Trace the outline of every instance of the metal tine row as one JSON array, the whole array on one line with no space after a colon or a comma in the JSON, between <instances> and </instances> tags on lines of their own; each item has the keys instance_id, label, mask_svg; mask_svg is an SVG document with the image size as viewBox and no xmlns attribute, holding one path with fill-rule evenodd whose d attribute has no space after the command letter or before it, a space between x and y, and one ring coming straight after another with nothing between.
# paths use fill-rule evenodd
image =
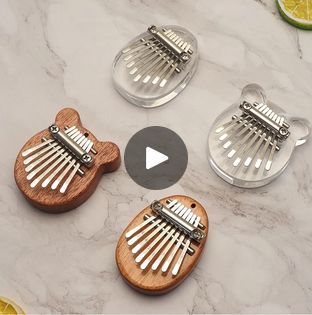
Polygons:
<instances>
[{"instance_id":1,"label":"metal tine row","mask_svg":"<svg viewBox=\"0 0 312 315\"><path fill-rule=\"evenodd\" d=\"M277 115L270 107L263 103L259 103L261 104L257 104L255 107L257 110L265 115L271 120L275 122L281 126L283 126L283 124L285 120L286 119L282 116Z\"/></svg>"},{"instance_id":2,"label":"metal tine row","mask_svg":"<svg viewBox=\"0 0 312 315\"><path fill-rule=\"evenodd\" d=\"M154 86L159 82L159 87L164 87L170 78L177 69L180 63L179 58L175 56L172 52L154 37L149 36L138 41L132 46L123 50L124 55L125 53L124 60L127 62L126 67L130 69L129 75L135 75L133 81L137 82L141 80L145 84L151 81ZM183 41L180 37L170 30L166 30L165 35L182 49L186 50L190 50L190 44Z\"/></svg>"},{"instance_id":3,"label":"metal tine row","mask_svg":"<svg viewBox=\"0 0 312 315\"><path fill-rule=\"evenodd\" d=\"M227 156L230 160L235 157L233 164L234 167L238 167L243 161L245 167L249 167L252 161L257 157L257 159L254 165L256 169L260 168L267 154L268 158L265 167L266 171L270 170L272 165L274 154L277 148L277 141L275 134L266 129L262 124L252 117L248 115L241 115L243 116L236 117L232 120L216 128L215 132L218 134L223 148L227 150ZM261 106L259 110L264 110Z\"/></svg>"},{"instance_id":4,"label":"metal tine row","mask_svg":"<svg viewBox=\"0 0 312 315\"><path fill-rule=\"evenodd\" d=\"M155 257L158 255L151 267L152 270L157 270L168 253L169 255L162 265L162 272L165 274L181 246L183 246L181 253L175 265L172 270L172 275L177 275L183 262L184 258L191 243L191 240L183 233L165 220L151 215L149 218L125 234L128 245L135 245L132 249L132 253L136 254L139 253L135 260L136 263L140 263L140 267L143 271L148 267ZM197 227L200 222L200 217L194 214L191 209L186 207L181 203L175 200L169 202L168 208L190 223Z\"/></svg>"},{"instance_id":5,"label":"metal tine row","mask_svg":"<svg viewBox=\"0 0 312 315\"><path fill-rule=\"evenodd\" d=\"M50 189L54 190L58 187L62 180L66 178L66 179L60 189L60 193L65 193L70 183L77 172L82 172L80 168L80 164L66 149L66 148L54 139L46 139L44 138L42 143L22 152L22 156L25 157L24 163L25 167L25 170L28 174L26 178L32 181L30 185L33 188L37 186L42 180L44 180L41 185L43 188L47 187L52 180L59 174L52 184ZM93 146L93 142L87 138L84 134L83 135L75 125L65 130L65 133L79 145L84 150L89 153Z\"/></svg>"}]
</instances>

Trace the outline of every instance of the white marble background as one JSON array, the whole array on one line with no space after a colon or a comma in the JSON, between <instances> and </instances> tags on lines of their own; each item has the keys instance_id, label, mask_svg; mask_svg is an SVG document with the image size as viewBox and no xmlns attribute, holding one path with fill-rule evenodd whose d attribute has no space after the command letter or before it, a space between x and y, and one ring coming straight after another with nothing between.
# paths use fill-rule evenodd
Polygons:
<instances>
[{"instance_id":1,"label":"white marble background","mask_svg":"<svg viewBox=\"0 0 312 315\"><path fill-rule=\"evenodd\" d=\"M273 183L260 189L246 190L233 187L219 179L208 165L205 152L208 131L216 115L238 98L242 87L247 83L256 82L264 86L273 101L283 106L290 113L312 119L312 32L300 31L283 22L278 14L273 0L157 1L126 1L66 0L36 1L0 0L0 140L1 146L0 175L0 294L14 300L30 313L312 313L312 307L312 148L311 143L298 149L286 171ZM85 124L100 138L116 142L123 151L130 136L144 126L161 125L174 129L184 139L189 151L189 163L187 171L178 184L164 191L148 191L136 185L126 173L124 165L115 173L104 176L95 194L77 210L61 215L50 215L42 213L28 205L14 185L13 168L16 155L25 141L35 133L48 125L62 106L77 107ZM210 231L207 246L199 265L185 282L171 293L161 297L148 297L135 292L123 282L116 268L114 254L117 239L129 220L150 201L174 193L183 193L194 197L206 207L210 217ZM130 105L112 88L111 65L116 52L130 39L152 24L178 24L190 29L198 38L201 56L197 73L186 90L177 98L163 107L151 110L146 110Z\"/></svg>"}]
</instances>

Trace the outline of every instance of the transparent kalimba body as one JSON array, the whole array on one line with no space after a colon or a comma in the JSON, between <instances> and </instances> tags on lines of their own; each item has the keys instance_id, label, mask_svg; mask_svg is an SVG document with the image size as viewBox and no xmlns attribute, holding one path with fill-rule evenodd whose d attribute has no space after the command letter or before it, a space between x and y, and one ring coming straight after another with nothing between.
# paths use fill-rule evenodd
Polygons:
<instances>
[{"instance_id":1,"label":"transparent kalimba body","mask_svg":"<svg viewBox=\"0 0 312 315\"><path fill-rule=\"evenodd\" d=\"M250 188L259 187L267 184L280 175L287 166L296 147L303 144L308 140L311 129L309 122L303 118L289 116L281 107L267 100L264 90L258 84L249 84L243 90L240 99L218 116L210 130L208 138L207 149L207 153L210 164L214 171L223 179L229 183L239 187Z\"/></svg>"},{"instance_id":2,"label":"transparent kalimba body","mask_svg":"<svg viewBox=\"0 0 312 315\"><path fill-rule=\"evenodd\" d=\"M196 71L198 56L197 40L189 31L179 26L160 26L162 27L150 26L148 30L131 40L117 55L113 64L113 79L115 87L120 94L130 102L138 106L147 107L156 107L165 104L179 94L187 85Z\"/></svg>"}]
</instances>

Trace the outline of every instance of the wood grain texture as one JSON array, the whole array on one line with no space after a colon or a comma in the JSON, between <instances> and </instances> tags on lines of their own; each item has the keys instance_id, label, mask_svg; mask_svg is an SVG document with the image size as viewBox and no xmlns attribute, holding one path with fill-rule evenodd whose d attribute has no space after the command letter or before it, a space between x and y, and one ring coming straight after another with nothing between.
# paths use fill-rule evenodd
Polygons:
<instances>
[{"instance_id":1,"label":"wood grain texture","mask_svg":"<svg viewBox=\"0 0 312 315\"><path fill-rule=\"evenodd\" d=\"M118 146L111 142L100 142L89 130L82 126L79 114L76 110L69 108L64 108L56 116L55 122L59 127L63 129L67 126L75 126L79 128L82 133L88 133L88 138L95 142L93 147L97 150L97 154L93 156L94 158L94 164L89 168L85 168L85 176L75 175L65 194L60 193L59 190L52 190L50 187L42 188L40 184L33 188L30 187L30 182L26 178L27 174L23 162L24 159L21 154L25 150L35 145L40 143L43 137L51 138L50 134L47 128L35 135L27 141L19 153L16 160L14 171L15 180L18 187L28 201L36 207L47 212L55 213L64 212L75 208L82 204L93 193L97 186L101 177L105 173L114 171L120 166L120 152Z\"/></svg>"},{"instance_id":2,"label":"wood grain texture","mask_svg":"<svg viewBox=\"0 0 312 315\"><path fill-rule=\"evenodd\" d=\"M187 207L192 208L193 212L201 217L201 223L205 225L205 229L206 237L198 244L193 241L191 246L195 249L195 253L192 256L187 254L184 259L182 266L177 276L173 276L171 273L172 268L178 259L181 250L179 250L166 273L162 273L161 266L155 271L149 269L144 271L140 269L139 264L135 264L135 256L131 251L133 246L129 247L125 235L127 232L142 222L145 214L152 215L152 211L149 206L142 210L131 222L124 231L120 237L116 248L115 257L118 268L124 280L135 289L145 294L156 295L163 294L171 290L181 283L190 273L198 261L206 242L208 233L209 225L208 216L203 206L193 199L187 196L175 195L160 200L164 205L167 199L176 199ZM155 257L151 264L157 258Z\"/></svg>"}]
</instances>

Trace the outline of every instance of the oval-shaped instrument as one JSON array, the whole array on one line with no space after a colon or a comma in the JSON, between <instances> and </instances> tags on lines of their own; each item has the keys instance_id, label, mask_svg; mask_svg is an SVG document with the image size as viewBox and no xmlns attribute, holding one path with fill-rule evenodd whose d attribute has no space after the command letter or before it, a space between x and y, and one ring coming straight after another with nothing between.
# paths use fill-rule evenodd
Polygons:
<instances>
[{"instance_id":1,"label":"oval-shaped instrument","mask_svg":"<svg viewBox=\"0 0 312 315\"><path fill-rule=\"evenodd\" d=\"M119 148L114 144L110 142L99 142L90 131L83 127L78 112L70 108L64 108L57 115L54 123L44 130L38 133L28 140L19 153L16 160L14 172L16 182L18 187L28 201L36 207L44 211L57 213L67 211L77 207L85 201L94 191L103 173L111 172L117 169L120 164L120 155Z\"/></svg>"},{"instance_id":2,"label":"oval-shaped instrument","mask_svg":"<svg viewBox=\"0 0 312 315\"><path fill-rule=\"evenodd\" d=\"M211 128L208 138L208 157L211 165L218 175L226 181L236 186L250 188L262 186L270 182L279 175L285 169L288 164L296 146L304 144L309 137L311 129L309 122L306 119L288 116L285 111L275 104L267 100L263 89L258 85L254 84L250 84L243 89L241 97L239 101L228 108L218 117Z\"/></svg>"},{"instance_id":3,"label":"oval-shaped instrument","mask_svg":"<svg viewBox=\"0 0 312 315\"><path fill-rule=\"evenodd\" d=\"M139 213L130 223L120 237L116 250L116 262L122 276L127 283L137 290L143 293L154 295L166 293L181 283L190 273L198 261L204 248L208 232L208 217L204 208L195 200L187 196L175 195L154 202Z\"/></svg>"},{"instance_id":4,"label":"oval-shaped instrument","mask_svg":"<svg viewBox=\"0 0 312 315\"><path fill-rule=\"evenodd\" d=\"M156 107L165 104L176 96L186 87L196 70L198 59L197 39L187 30L179 26L170 25L157 27L152 25L143 33L136 37L125 46L117 55L113 64L113 76L114 84L118 92L130 102L136 105L146 107Z\"/></svg>"}]
</instances>

